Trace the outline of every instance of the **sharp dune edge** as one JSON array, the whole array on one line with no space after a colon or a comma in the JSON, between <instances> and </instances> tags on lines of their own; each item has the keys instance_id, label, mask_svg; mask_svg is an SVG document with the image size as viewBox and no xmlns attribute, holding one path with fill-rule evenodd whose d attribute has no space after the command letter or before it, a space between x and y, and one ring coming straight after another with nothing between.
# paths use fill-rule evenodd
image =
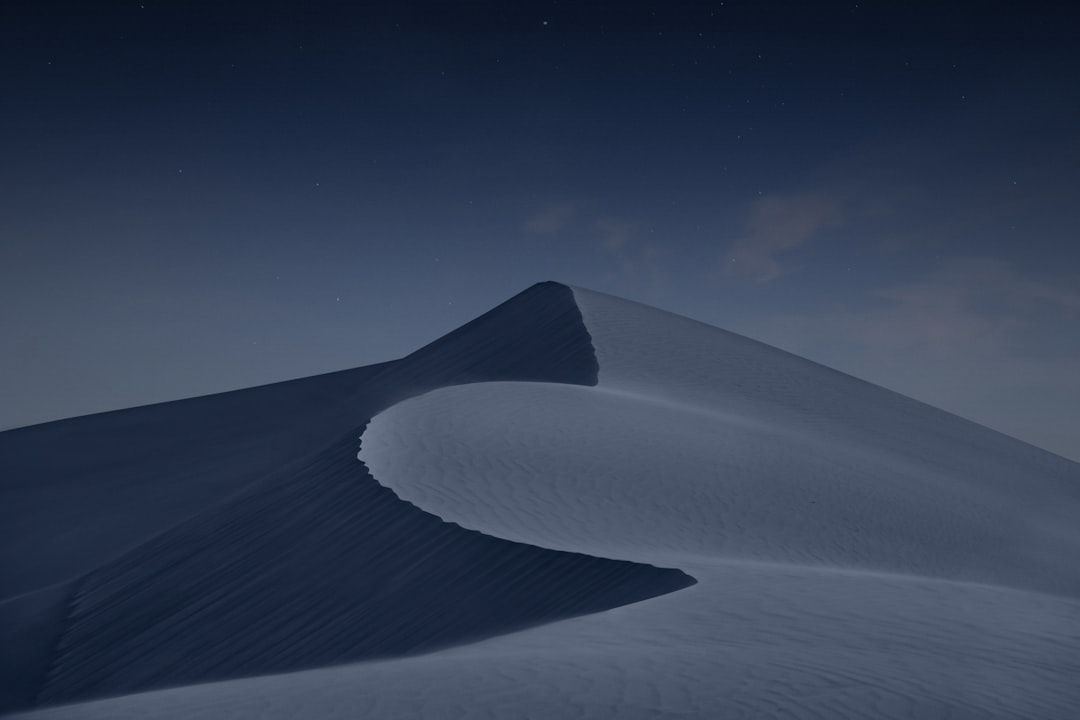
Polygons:
<instances>
[{"instance_id":1,"label":"sharp dune edge","mask_svg":"<svg viewBox=\"0 0 1080 720\"><path fill-rule=\"evenodd\" d=\"M7 708L47 705L19 717L91 718L536 717L1076 718L1080 692L1080 466L962 419L759 343L678 316L587 290L545 282L400 361L277 385L1 432L3 556L0 628L8 649L0 658Z\"/></svg>"}]
</instances>

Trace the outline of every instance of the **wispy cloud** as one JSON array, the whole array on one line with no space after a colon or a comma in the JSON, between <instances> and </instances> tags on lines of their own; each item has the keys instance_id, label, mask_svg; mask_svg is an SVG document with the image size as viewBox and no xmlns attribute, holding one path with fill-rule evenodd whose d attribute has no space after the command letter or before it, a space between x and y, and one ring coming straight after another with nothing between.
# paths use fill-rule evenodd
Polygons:
<instances>
[{"instance_id":1,"label":"wispy cloud","mask_svg":"<svg viewBox=\"0 0 1080 720\"><path fill-rule=\"evenodd\" d=\"M878 291L874 294L885 303L873 309L865 309L860 314L864 319L862 332L880 347L891 351L921 348L937 353L968 354L975 352L1036 354L1046 343L1031 344L1028 339L1033 330L1044 327L1047 320L1080 320L1080 293L1068 287L1053 285L1021 273L1007 261L987 258L946 258L936 267L915 280ZM876 323L894 330L887 339L870 328Z\"/></svg>"},{"instance_id":2,"label":"wispy cloud","mask_svg":"<svg viewBox=\"0 0 1080 720\"><path fill-rule=\"evenodd\" d=\"M522 231L532 235L552 235L560 232L567 228L570 223L578 213L578 207L573 203L554 203L546 206L526 218L522 225Z\"/></svg>"},{"instance_id":3,"label":"wispy cloud","mask_svg":"<svg viewBox=\"0 0 1080 720\"><path fill-rule=\"evenodd\" d=\"M762 196L753 203L745 223L745 235L731 244L727 254L727 273L747 276L759 282L771 281L792 270L791 266L782 263L785 254L816 239L829 229L841 225L844 220L843 202L838 194L822 192L805 192L792 194Z\"/></svg>"},{"instance_id":4,"label":"wispy cloud","mask_svg":"<svg viewBox=\"0 0 1080 720\"><path fill-rule=\"evenodd\" d=\"M636 297L649 302L661 302L672 286L672 261L673 249L667 245L649 228L637 220L624 216L602 214L590 218L586 217L590 241L594 244L597 274L591 284L617 294Z\"/></svg>"},{"instance_id":5,"label":"wispy cloud","mask_svg":"<svg viewBox=\"0 0 1080 720\"><path fill-rule=\"evenodd\" d=\"M608 250L617 251L625 249L631 239L636 233L638 229L638 224L627 220L613 217L599 217L593 224L594 230L599 234L602 245Z\"/></svg>"}]
</instances>

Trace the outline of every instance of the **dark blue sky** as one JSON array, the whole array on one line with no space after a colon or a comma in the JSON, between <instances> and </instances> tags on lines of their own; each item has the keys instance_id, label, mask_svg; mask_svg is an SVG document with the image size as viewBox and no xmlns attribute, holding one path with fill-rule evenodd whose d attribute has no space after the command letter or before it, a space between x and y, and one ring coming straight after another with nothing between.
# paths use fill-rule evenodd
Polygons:
<instances>
[{"instance_id":1,"label":"dark blue sky","mask_svg":"<svg viewBox=\"0 0 1080 720\"><path fill-rule=\"evenodd\" d=\"M969 11L859 2L832 6L728 1L678 9L621 4L222 3L213 6L145 1L12 8L0 27L4 150L0 170L0 396L0 428L374 363L406 354L539 280L555 279L629 297L741 332L948 409L1073 458L1080 454L1080 111L1080 31L1050 4L988 5Z\"/></svg>"}]
</instances>

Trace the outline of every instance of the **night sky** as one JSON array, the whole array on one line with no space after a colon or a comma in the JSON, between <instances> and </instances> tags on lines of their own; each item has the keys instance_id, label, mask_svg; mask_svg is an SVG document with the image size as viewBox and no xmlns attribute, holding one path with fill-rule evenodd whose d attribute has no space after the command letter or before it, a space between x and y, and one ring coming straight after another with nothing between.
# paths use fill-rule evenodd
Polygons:
<instances>
[{"instance_id":1,"label":"night sky","mask_svg":"<svg viewBox=\"0 0 1080 720\"><path fill-rule=\"evenodd\" d=\"M896 3L782 4L734 0L684 7L586 3L200 3L135 0L130 2L8 3L0 16L0 428L254 385L397 358L459 326L539 280L557 280L639 300L759 339L935 405L1077 460L1080 452L1080 30L1049 3L986 4L966 10Z\"/></svg>"}]
</instances>

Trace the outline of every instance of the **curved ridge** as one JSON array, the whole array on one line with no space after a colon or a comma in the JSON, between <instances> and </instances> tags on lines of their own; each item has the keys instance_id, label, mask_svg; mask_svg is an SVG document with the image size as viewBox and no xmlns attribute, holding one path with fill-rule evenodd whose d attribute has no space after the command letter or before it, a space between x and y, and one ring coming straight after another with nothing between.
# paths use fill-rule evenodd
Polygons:
<instances>
[{"instance_id":1,"label":"curved ridge","mask_svg":"<svg viewBox=\"0 0 1080 720\"><path fill-rule=\"evenodd\" d=\"M1080 550L1080 532L1052 524L1053 518L1022 497L1005 502L995 493L979 492L939 471L926 471L908 458L854 442L734 413L707 414L700 409L617 390L553 384L506 382L442 388L395 405L374 418L366 432L363 458L379 481L425 510L480 532L539 546L688 569L679 559L701 557L870 571L1006 586L1072 597L1080 597L1080 573L1069 560Z\"/></svg>"}]
</instances>

